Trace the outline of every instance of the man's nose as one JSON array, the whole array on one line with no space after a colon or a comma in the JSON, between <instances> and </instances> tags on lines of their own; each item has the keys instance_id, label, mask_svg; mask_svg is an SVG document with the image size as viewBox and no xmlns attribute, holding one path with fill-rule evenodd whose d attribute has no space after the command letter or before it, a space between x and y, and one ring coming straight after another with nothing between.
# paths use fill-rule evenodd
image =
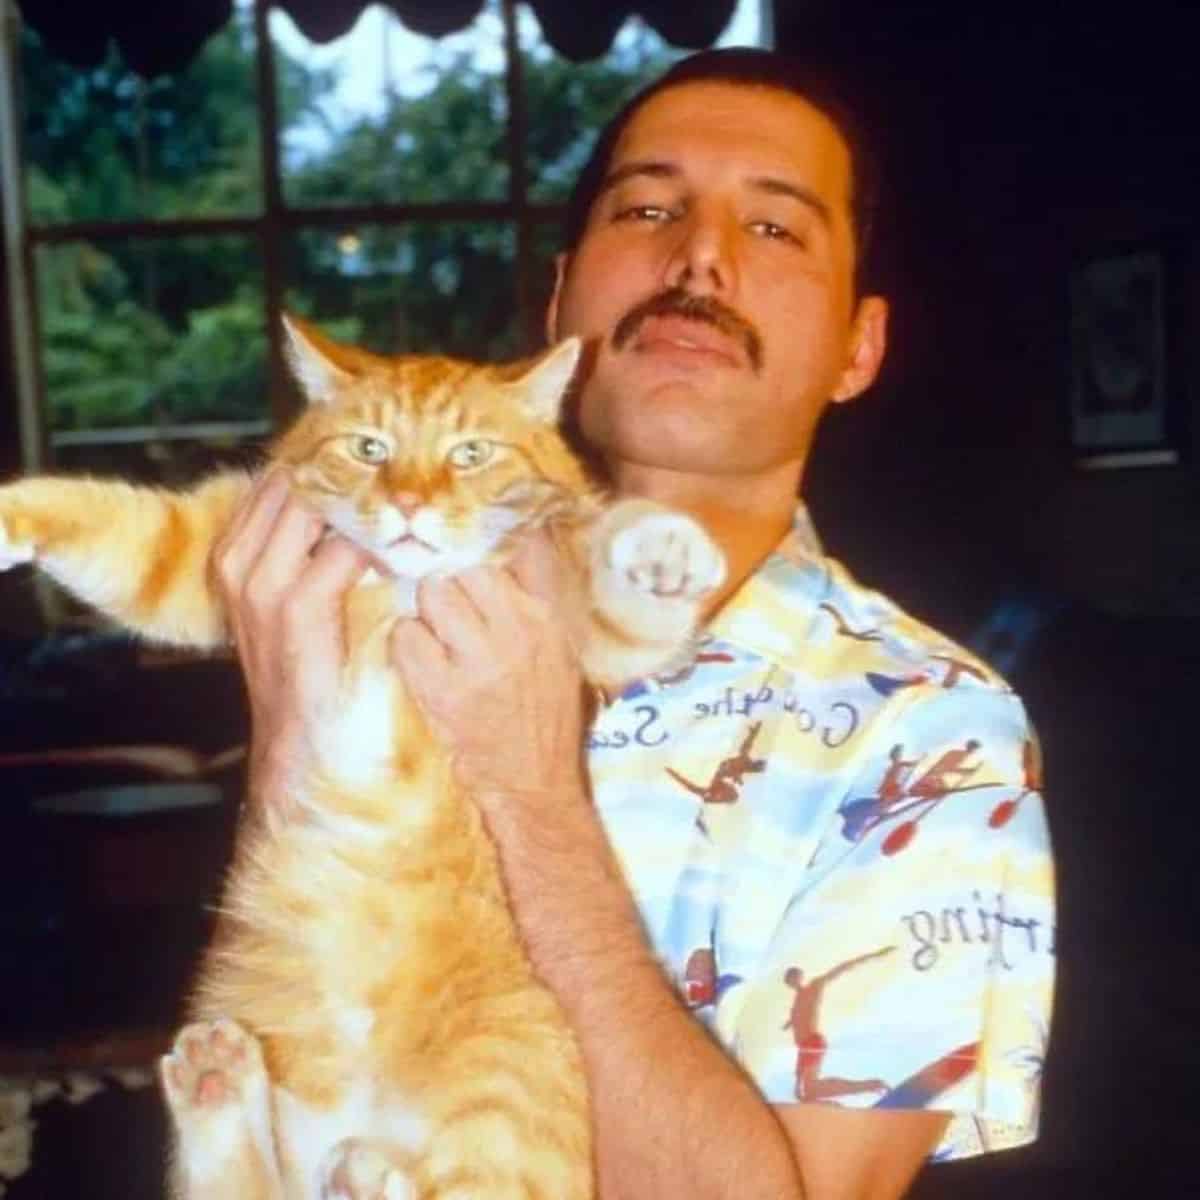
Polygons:
<instances>
[{"instance_id":1,"label":"man's nose","mask_svg":"<svg viewBox=\"0 0 1200 1200\"><path fill-rule=\"evenodd\" d=\"M678 226L678 238L667 265L667 286L680 287L697 294L725 295L735 290L737 272L732 230L720 214L697 211L682 218Z\"/></svg>"}]
</instances>

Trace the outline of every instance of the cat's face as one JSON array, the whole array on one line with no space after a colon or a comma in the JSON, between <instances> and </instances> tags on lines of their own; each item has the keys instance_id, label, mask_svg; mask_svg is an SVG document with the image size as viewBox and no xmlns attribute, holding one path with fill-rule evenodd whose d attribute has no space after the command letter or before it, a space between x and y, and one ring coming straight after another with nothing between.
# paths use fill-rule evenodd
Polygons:
<instances>
[{"instance_id":1,"label":"cat's face","mask_svg":"<svg viewBox=\"0 0 1200 1200\"><path fill-rule=\"evenodd\" d=\"M292 364L313 403L278 445L277 457L292 466L294 485L336 530L361 545L386 572L411 579L455 571L488 560L513 530L541 516L557 499L586 490L584 474L556 428L561 400L578 359L579 342L565 342L530 363L504 369L442 358L411 356L386 359L331 344L310 328L293 321L289 328Z\"/></svg>"}]
</instances>

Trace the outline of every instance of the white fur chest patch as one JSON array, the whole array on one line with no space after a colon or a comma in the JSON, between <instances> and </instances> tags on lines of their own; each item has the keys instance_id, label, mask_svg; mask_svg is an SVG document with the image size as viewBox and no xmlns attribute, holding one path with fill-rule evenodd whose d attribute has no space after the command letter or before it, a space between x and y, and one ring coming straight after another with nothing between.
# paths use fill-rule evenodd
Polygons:
<instances>
[{"instance_id":1,"label":"white fur chest patch","mask_svg":"<svg viewBox=\"0 0 1200 1200\"><path fill-rule=\"evenodd\" d=\"M355 1006L336 1010L335 1018L338 1034L349 1049L356 1051L365 1049L375 1022L375 1014L367 1006Z\"/></svg>"},{"instance_id":2,"label":"white fur chest patch","mask_svg":"<svg viewBox=\"0 0 1200 1200\"><path fill-rule=\"evenodd\" d=\"M326 770L349 787L369 787L386 780L386 767L393 743L393 716L398 683L394 674L382 668L374 668L364 672L352 694L347 697L339 712L321 728L317 750Z\"/></svg>"}]
</instances>

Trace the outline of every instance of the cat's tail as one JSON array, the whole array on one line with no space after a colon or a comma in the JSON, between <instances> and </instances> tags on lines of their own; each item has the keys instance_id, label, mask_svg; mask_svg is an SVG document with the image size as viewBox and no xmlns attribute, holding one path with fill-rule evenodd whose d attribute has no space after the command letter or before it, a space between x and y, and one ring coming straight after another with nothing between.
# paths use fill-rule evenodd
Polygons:
<instances>
[{"instance_id":1,"label":"cat's tail","mask_svg":"<svg viewBox=\"0 0 1200 1200\"><path fill-rule=\"evenodd\" d=\"M250 486L247 472L224 471L183 492L84 477L33 477L0 487L0 559L32 561L74 596L145 638L179 646L213 649L228 643L227 625L209 566L212 548Z\"/></svg>"}]
</instances>

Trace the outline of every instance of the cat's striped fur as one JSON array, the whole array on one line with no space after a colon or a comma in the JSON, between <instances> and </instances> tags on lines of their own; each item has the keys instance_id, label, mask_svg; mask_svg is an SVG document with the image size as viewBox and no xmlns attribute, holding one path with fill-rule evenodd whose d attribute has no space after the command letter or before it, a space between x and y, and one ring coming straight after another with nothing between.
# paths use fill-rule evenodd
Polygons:
<instances>
[{"instance_id":1,"label":"cat's striped fur","mask_svg":"<svg viewBox=\"0 0 1200 1200\"><path fill-rule=\"evenodd\" d=\"M689 642L703 595L720 582L721 554L694 522L640 501L604 502L557 431L560 405L580 350L566 342L532 362L504 368L426 357L383 358L334 344L295 320L288 325L293 367L313 402L270 455L331 527L368 549L378 568L348 596L346 620L349 657L338 714L323 735L319 761L291 802L296 816L281 825L248 820L226 885L222 934L201 968L188 1025L162 1067L177 1133L171 1183L178 1200L413 1197L419 1200L581 1200L593 1194L586 1088L577 1047L554 998L533 976L506 903L493 844L386 659L387 631L420 575L502 558L516 529L547 523L572 565L588 677L605 686L669 665ZM210 570L210 552L251 482L245 473L220 473L183 494L83 478L32 478L0 487L0 566L32 559L73 593L143 635L175 644L214 647L228 640Z\"/></svg>"}]
</instances>

